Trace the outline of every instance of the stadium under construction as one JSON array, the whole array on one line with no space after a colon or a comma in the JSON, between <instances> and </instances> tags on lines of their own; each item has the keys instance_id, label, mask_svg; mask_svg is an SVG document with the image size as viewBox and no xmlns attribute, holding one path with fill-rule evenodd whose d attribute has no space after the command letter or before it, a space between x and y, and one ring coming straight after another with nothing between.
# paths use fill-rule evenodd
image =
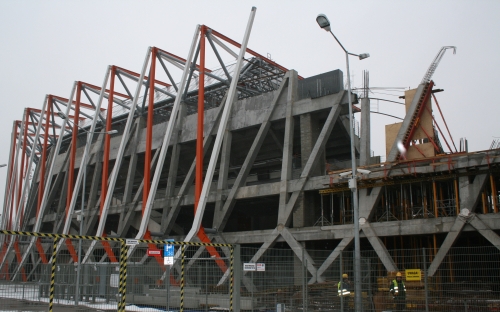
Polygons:
<instances>
[{"instance_id":1,"label":"stadium under construction","mask_svg":"<svg viewBox=\"0 0 500 312\"><path fill-rule=\"evenodd\" d=\"M468 151L466 140L461 140L457 149L446 124L437 124L434 116L441 113L432 75L448 46L441 49L420 84L402 94L407 114L401 122L387 125L385 134L370 134L370 103L368 73L364 73L364 87L349 95L344 86L344 73L339 69L308 77L303 77L248 48L248 28L241 44L202 24L196 29L188 55L184 58L156 47L148 48L142 69L137 72L117 66L108 67L101 87L81 81L75 82L69 96L47 95L41 108L25 108L23 117L13 123L1 226L4 230L146 239L150 238L235 244L255 248L248 262L257 262L272 248L291 250L296 256L294 261L307 267L310 285L332 280L325 273L343 251L354 250L354 222L359 222L360 250L374 252L379 257L381 272L396 272L408 268L397 250L426 248L430 251L427 275L433 277L452 247L500 246L499 184L500 180L500 149L496 146L484 151ZM3 279L14 278L20 268L47 261L52 245L37 239L20 245L4 236L2 244L0 269ZM83 249L82 262L116 262L109 244L92 244ZM372 156L370 143L373 135L386 137L386 155ZM79 261L75 246L66 243L59 252L66 254L68 263ZM221 64L219 69L205 69L205 61L209 54ZM349 122L350 110L361 121L359 129ZM221 53L230 54L235 61L226 65L222 60ZM355 150L357 170L352 171L351 143ZM329 254L320 263L315 256L317 249ZM355 220L353 193L358 197L358 220ZM464 267L449 265L449 274Z\"/></svg>"}]
</instances>

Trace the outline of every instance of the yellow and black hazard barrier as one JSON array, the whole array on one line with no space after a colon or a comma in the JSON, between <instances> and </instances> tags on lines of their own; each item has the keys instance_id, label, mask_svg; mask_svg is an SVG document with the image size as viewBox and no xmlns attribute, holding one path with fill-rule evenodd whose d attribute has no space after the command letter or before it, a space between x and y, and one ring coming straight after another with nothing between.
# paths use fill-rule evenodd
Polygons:
<instances>
[{"instance_id":1,"label":"yellow and black hazard barrier","mask_svg":"<svg viewBox=\"0 0 500 312\"><path fill-rule=\"evenodd\" d=\"M119 296L120 296L118 304L118 311L125 311L126 299L126 285L127 267L128 247L123 240L121 243L120 261L119 282Z\"/></svg>"},{"instance_id":2,"label":"yellow and black hazard barrier","mask_svg":"<svg viewBox=\"0 0 500 312\"><path fill-rule=\"evenodd\" d=\"M53 303L55 287L55 282L56 262L56 257L57 249L58 238L54 239L52 256L51 269L50 287L49 296L49 311L52 312L53 310Z\"/></svg>"},{"instance_id":3,"label":"yellow and black hazard barrier","mask_svg":"<svg viewBox=\"0 0 500 312\"><path fill-rule=\"evenodd\" d=\"M57 247L59 239L74 239L98 241L109 241L120 242L121 247L120 256L118 299L117 311L125 311L126 301L126 285L127 273L128 247L124 238L78 235L45 233L20 231L0 230L0 234L37 237L44 238L50 238L54 239L51 263L50 294L49 292L49 311L53 312L53 303L55 288L55 279L56 265ZM233 253L234 249L232 244L205 243L201 242L184 242L157 240L139 239L135 242L153 244L169 244L181 246L181 271L180 294L180 312L183 312L184 308L185 265L185 246L226 247L230 248L230 307L229 311L233 312L234 257Z\"/></svg>"},{"instance_id":4,"label":"yellow and black hazard barrier","mask_svg":"<svg viewBox=\"0 0 500 312\"><path fill-rule=\"evenodd\" d=\"M181 246L181 275L180 294L180 312L183 312L184 308L184 283L185 275L184 277L185 271L185 246Z\"/></svg>"}]
</instances>

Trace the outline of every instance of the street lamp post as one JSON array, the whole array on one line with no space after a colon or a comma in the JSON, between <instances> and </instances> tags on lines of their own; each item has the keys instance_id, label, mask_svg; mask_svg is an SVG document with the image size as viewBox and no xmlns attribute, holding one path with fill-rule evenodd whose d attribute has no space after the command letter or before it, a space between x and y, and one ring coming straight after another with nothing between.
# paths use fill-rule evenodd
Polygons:
<instances>
[{"instance_id":1,"label":"street lamp post","mask_svg":"<svg viewBox=\"0 0 500 312\"><path fill-rule=\"evenodd\" d=\"M319 14L316 19L319 26L326 31L330 32L345 53L346 59L346 65L348 89L349 120L350 128L351 161L351 177L348 184L353 196L353 209L354 215L353 219L354 227L354 247L355 251L354 258L354 274L355 308L356 311L362 311L361 288L361 273L360 250L359 223L359 211L358 202L357 181L356 174L357 170L355 154L353 119L350 76L349 67L349 55L357 56L361 60L369 57L369 53L355 54L348 52L333 33L331 30L330 23L325 14Z\"/></svg>"},{"instance_id":2,"label":"street lamp post","mask_svg":"<svg viewBox=\"0 0 500 312\"><path fill-rule=\"evenodd\" d=\"M83 167L79 169L83 171L82 197L81 203L80 220L80 224L79 235L83 237L83 233L85 214L85 195L86 173L86 168L87 164L85 159L82 166ZM80 295L80 287L81 265L82 243L82 239L79 239L78 246L78 258L77 273L75 295L75 305L79 305ZM107 135L118 133L117 129L104 132L91 132L86 130L78 125L79 124L74 123L77 127L86 132L88 136L95 134L109 134ZM67 116L63 113L59 111L57 114L61 119L67 119Z\"/></svg>"}]
</instances>

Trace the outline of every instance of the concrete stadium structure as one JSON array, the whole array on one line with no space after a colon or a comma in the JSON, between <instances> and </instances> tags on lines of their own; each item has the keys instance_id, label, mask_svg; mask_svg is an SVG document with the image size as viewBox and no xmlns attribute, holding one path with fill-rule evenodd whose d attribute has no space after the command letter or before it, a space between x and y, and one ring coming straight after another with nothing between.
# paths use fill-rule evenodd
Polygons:
<instances>
[{"instance_id":1,"label":"concrete stadium structure","mask_svg":"<svg viewBox=\"0 0 500 312\"><path fill-rule=\"evenodd\" d=\"M342 251L351 249L354 235L351 193L346 178L351 161L347 94L341 69L305 78L246 48L246 40L240 45L205 25L195 33L189 56L185 59L157 48L149 48L141 73L137 73L115 66L109 66L102 88L83 82L76 82L69 99L52 95L47 96L42 110L27 108L22 119L14 122L1 228L9 230L90 235L115 235L128 238L169 238L233 243L260 248L250 261L257 262L271 247L292 248L299 262L306 258L311 284L324 281L323 274ZM467 245L467 240L474 239L477 245L493 245L500 248L500 217L499 213L500 149L468 153L467 148L445 152L432 113L433 82L429 79L406 93L407 116L397 127L388 127L386 162L370 155L370 101L366 93L353 94L356 114L361 115L361 128L354 140L358 166L359 211L362 249L376 251L386 271L403 270L403 265L391 257L389 250L426 247L435 250L428 274L433 275L452 246ZM29 256L35 248L41 255L47 247L35 239L17 248L13 242L2 245L2 268L16 272L16 268L35 260ZM205 39L220 61L218 50L232 51L227 45L242 46L245 53L230 52L238 61L214 71L205 69ZM85 252L84 261L111 261L109 251L101 253L103 259L96 259L94 249L107 249L93 244ZM322 263L315 263L307 250L329 250L330 256ZM161 66L170 80L167 84L154 78ZM182 81L175 83L169 72L182 68ZM74 261L76 256L70 247L61 247ZM403 156L397 144L403 144L407 153ZM135 94L130 84L125 78L136 84ZM109 107L100 107L106 98Z\"/></svg>"}]
</instances>

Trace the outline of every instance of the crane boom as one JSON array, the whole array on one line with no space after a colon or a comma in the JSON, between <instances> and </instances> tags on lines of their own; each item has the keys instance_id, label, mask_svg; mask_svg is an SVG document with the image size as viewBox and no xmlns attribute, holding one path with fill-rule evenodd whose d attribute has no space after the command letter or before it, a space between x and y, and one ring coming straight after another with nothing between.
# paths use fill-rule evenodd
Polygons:
<instances>
[{"instance_id":1,"label":"crane boom","mask_svg":"<svg viewBox=\"0 0 500 312\"><path fill-rule=\"evenodd\" d=\"M436 69L444 54L447 49L453 49L453 54L456 54L456 47L454 46L443 46L440 50L431 64L428 69L421 82L423 84L429 83Z\"/></svg>"}]
</instances>

